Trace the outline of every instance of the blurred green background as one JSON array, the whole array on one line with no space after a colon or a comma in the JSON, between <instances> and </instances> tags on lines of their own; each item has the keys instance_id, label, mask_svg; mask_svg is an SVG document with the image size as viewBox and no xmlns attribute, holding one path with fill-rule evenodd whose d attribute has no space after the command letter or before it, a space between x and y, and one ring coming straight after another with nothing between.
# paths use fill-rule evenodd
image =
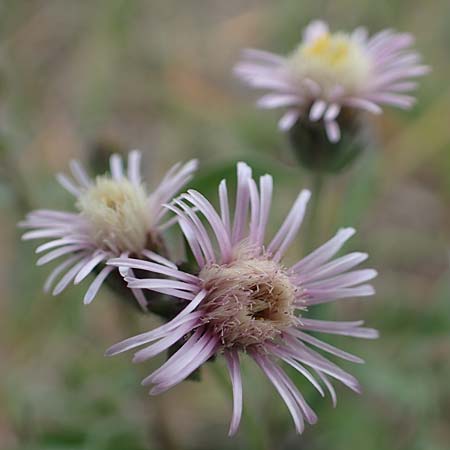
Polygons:
<instances>
[{"instance_id":1,"label":"blurred green background","mask_svg":"<svg viewBox=\"0 0 450 450\"><path fill-rule=\"evenodd\" d=\"M219 450L223 449L444 450L450 448L450 207L450 3L446 0L384 0L282 1L192 0L94 0L83 2L68 0L1 0L0 5L0 287L0 448L31 450L81 449L110 450ZM51 267L35 268L34 244L20 242L16 224L31 207L70 208L70 198L57 186L53 173L67 169L69 160L75 157L89 164L113 150L143 149L146 177L154 187L163 171L179 159L200 158L202 168L195 184L215 200L215 189L222 176L233 177L235 160L248 160L258 174L267 171L274 175L276 188L271 228L279 224L299 189L311 185L310 177L296 166L286 140L276 129L278 114L254 109L255 96L231 77L231 68L242 47L251 46L286 53L298 43L302 28L314 18L328 19L333 29L349 29L365 24L371 32L390 27L416 34L417 47L434 71L420 82L417 105L408 113L387 108L384 115L372 120L378 136L377 145L344 174L329 181L320 206L321 232L323 240L343 225L355 226L360 232L346 248L370 252L370 264L380 271L375 299L345 302L319 310L321 317L366 318L369 325L381 330L381 339L370 342L336 338L327 340L367 359L365 366L342 365L359 377L365 390L362 397L338 386L338 406L334 410L329 398L322 399L298 376L296 382L320 417L318 423L296 437L287 409L268 381L251 363L245 363L245 418L238 436L232 440L226 437L231 410L231 393L216 374L224 367L216 363L205 366L202 383L186 382L159 397L149 397L138 381L160 361L131 366L129 354L107 360L102 353L112 343L153 326L157 322L122 308L106 287L91 306L84 307L81 300L86 284L69 288L57 298L42 293L42 284ZM300 257L297 246L290 257Z\"/></svg>"}]
</instances>

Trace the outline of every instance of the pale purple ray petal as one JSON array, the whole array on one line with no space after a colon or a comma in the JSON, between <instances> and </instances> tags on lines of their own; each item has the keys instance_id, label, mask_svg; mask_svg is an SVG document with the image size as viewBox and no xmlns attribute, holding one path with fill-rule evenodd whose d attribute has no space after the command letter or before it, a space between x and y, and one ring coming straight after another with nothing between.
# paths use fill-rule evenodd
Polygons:
<instances>
[{"instance_id":1,"label":"pale purple ray petal","mask_svg":"<svg viewBox=\"0 0 450 450\"><path fill-rule=\"evenodd\" d=\"M287 387L297 403L309 424L315 424L317 421L317 416L315 413L307 403L304 398L296 387L292 381L281 368L274 363L270 362L272 365L273 369L278 375L285 385Z\"/></svg>"},{"instance_id":2,"label":"pale purple ray petal","mask_svg":"<svg viewBox=\"0 0 450 450\"><path fill-rule=\"evenodd\" d=\"M294 422L296 430L300 435L304 428L304 423L302 414L300 409L289 389L285 384L283 379L280 376L269 363L269 359L266 357L261 355L256 352L252 352L251 355L256 362L272 383L284 401L289 410Z\"/></svg>"},{"instance_id":3,"label":"pale purple ray petal","mask_svg":"<svg viewBox=\"0 0 450 450\"><path fill-rule=\"evenodd\" d=\"M130 288L131 291L138 304L142 310L143 312L147 313L148 311L147 300L144 293L142 289L136 288ZM127 276L130 277L135 277L135 273L132 269L128 269L128 273Z\"/></svg>"},{"instance_id":4,"label":"pale purple ray petal","mask_svg":"<svg viewBox=\"0 0 450 450\"><path fill-rule=\"evenodd\" d=\"M384 65L384 69L385 71L400 67L410 67L418 64L421 60L421 56L416 52L409 52L402 55L396 54L392 55L392 60Z\"/></svg>"},{"instance_id":5,"label":"pale purple ray petal","mask_svg":"<svg viewBox=\"0 0 450 450\"><path fill-rule=\"evenodd\" d=\"M177 199L172 206L169 207L179 216L183 218L190 223L192 228L194 232L194 238L198 243L200 247L205 258L206 262L211 263L216 262L216 258L211 240L207 232L205 227L199 218L195 213L194 210L182 201ZM182 210L178 209L177 207L181 208Z\"/></svg>"},{"instance_id":6,"label":"pale purple ray petal","mask_svg":"<svg viewBox=\"0 0 450 450\"><path fill-rule=\"evenodd\" d=\"M174 297L185 300L192 301L195 296L195 295L189 292L168 288L160 288L156 289L152 289L153 291L168 295L169 296Z\"/></svg>"},{"instance_id":7,"label":"pale purple ray petal","mask_svg":"<svg viewBox=\"0 0 450 450\"><path fill-rule=\"evenodd\" d=\"M92 257L84 266L78 273L74 280L74 284L78 284L88 276L97 265L106 259L107 255L102 251L97 251Z\"/></svg>"},{"instance_id":8,"label":"pale purple ray petal","mask_svg":"<svg viewBox=\"0 0 450 450\"><path fill-rule=\"evenodd\" d=\"M313 368L321 371L340 381L345 385L355 392L360 393L360 386L356 378L333 363L316 352L307 347L299 341L297 339L286 336L284 340L287 345L292 357L294 357L305 364Z\"/></svg>"},{"instance_id":9,"label":"pale purple ray petal","mask_svg":"<svg viewBox=\"0 0 450 450\"><path fill-rule=\"evenodd\" d=\"M179 315L170 321L148 332L143 333L124 340L112 346L105 352L105 356L112 356L151 342L164 337L169 334L178 327L188 322L194 324L195 320L200 324L199 320L202 314L201 312L195 312L193 313L187 313L180 317ZM192 304L190 303L182 312Z\"/></svg>"},{"instance_id":10,"label":"pale purple ray petal","mask_svg":"<svg viewBox=\"0 0 450 450\"><path fill-rule=\"evenodd\" d=\"M274 70L265 66L246 62L241 62L236 64L233 70L233 74L255 89L265 89L278 91L284 94L296 94L296 89L288 78L287 72L281 68L278 68Z\"/></svg>"},{"instance_id":11,"label":"pale purple ray petal","mask_svg":"<svg viewBox=\"0 0 450 450\"><path fill-rule=\"evenodd\" d=\"M372 51L374 51L384 42L385 42L390 39L390 38L394 33L392 29L386 29L377 33L370 38L368 43L367 44L367 48Z\"/></svg>"},{"instance_id":12,"label":"pale purple ray petal","mask_svg":"<svg viewBox=\"0 0 450 450\"><path fill-rule=\"evenodd\" d=\"M416 101L415 97L405 95L395 94L387 92L378 92L365 96L370 101L374 101L374 102L396 106L402 109L408 109L412 107Z\"/></svg>"},{"instance_id":13,"label":"pale purple ray petal","mask_svg":"<svg viewBox=\"0 0 450 450\"><path fill-rule=\"evenodd\" d=\"M204 216L211 226L215 234L222 256L223 262L228 262L231 257L231 252L232 248L229 234L220 217L206 198L198 192L194 190L188 190L188 194L183 194L182 197L190 201Z\"/></svg>"},{"instance_id":14,"label":"pale purple ray petal","mask_svg":"<svg viewBox=\"0 0 450 450\"><path fill-rule=\"evenodd\" d=\"M305 29L303 33L303 39L307 42L313 41L324 34L329 32L329 28L327 23L323 21L319 20L315 20L310 23Z\"/></svg>"},{"instance_id":15,"label":"pale purple ray petal","mask_svg":"<svg viewBox=\"0 0 450 450\"><path fill-rule=\"evenodd\" d=\"M413 68L405 69L399 69L390 71L386 73L375 78L373 82L370 86L371 91L382 88L386 85L400 80L405 78L409 78L422 76L430 72L430 68L427 66L414 66Z\"/></svg>"},{"instance_id":16,"label":"pale purple ray petal","mask_svg":"<svg viewBox=\"0 0 450 450\"><path fill-rule=\"evenodd\" d=\"M179 224L184 236L188 242L189 246L200 269L204 267L206 263L201 247L199 243L194 229L191 223L184 219L185 218L179 217Z\"/></svg>"},{"instance_id":17,"label":"pale purple ray petal","mask_svg":"<svg viewBox=\"0 0 450 450\"><path fill-rule=\"evenodd\" d=\"M217 350L218 342L218 338L215 336L210 336L208 342L195 358L194 358L177 373L175 373L163 383L158 384L150 390L150 395L156 395L161 393L169 389L183 380L199 367L213 355Z\"/></svg>"},{"instance_id":18,"label":"pale purple ray petal","mask_svg":"<svg viewBox=\"0 0 450 450\"><path fill-rule=\"evenodd\" d=\"M225 179L220 182L219 187L219 197L220 205L221 219L226 229L228 234L231 235L230 212L228 197L228 193Z\"/></svg>"},{"instance_id":19,"label":"pale purple ray petal","mask_svg":"<svg viewBox=\"0 0 450 450\"><path fill-rule=\"evenodd\" d=\"M180 200L176 200L174 205L167 205L167 207L179 217L180 226L199 265L201 268L206 262L211 263L215 261L215 256L211 241L205 228L199 219L191 208Z\"/></svg>"},{"instance_id":20,"label":"pale purple ray petal","mask_svg":"<svg viewBox=\"0 0 450 450\"><path fill-rule=\"evenodd\" d=\"M71 180L65 175L61 173L60 173L56 175L57 180L61 185L63 188L76 197L79 197L82 193L80 189L74 184L72 180Z\"/></svg>"},{"instance_id":21,"label":"pale purple ray petal","mask_svg":"<svg viewBox=\"0 0 450 450\"><path fill-rule=\"evenodd\" d=\"M260 178L260 207L259 222L258 227L256 232L256 236L255 243L258 245L262 245L264 241L265 232L268 220L271 204L273 188L273 178L269 175L265 175Z\"/></svg>"},{"instance_id":22,"label":"pale purple ray petal","mask_svg":"<svg viewBox=\"0 0 450 450\"><path fill-rule=\"evenodd\" d=\"M375 291L372 285L361 285L361 286L349 288L331 289L306 289L307 297L302 299L301 304L308 306L332 302L341 299L349 299L355 297L365 297L374 295Z\"/></svg>"},{"instance_id":23,"label":"pale purple ray petal","mask_svg":"<svg viewBox=\"0 0 450 450\"><path fill-rule=\"evenodd\" d=\"M414 42L414 38L411 34L407 33L398 33L386 42L382 43L375 49L371 48L371 52L375 55L377 63L382 63L390 57L399 53L399 51L411 46Z\"/></svg>"},{"instance_id":24,"label":"pale purple ray petal","mask_svg":"<svg viewBox=\"0 0 450 450\"><path fill-rule=\"evenodd\" d=\"M242 49L242 57L261 61L262 62L270 64L277 65L284 63L286 60L285 58L279 55L269 52L257 49L250 48Z\"/></svg>"},{"instance_id":25,"label":"pale purple ray petal","mask_svg":"<svg viewBox=\"0 0 450 450\"><path fill-rule=\"evenodd\" d=\"M311 253L294 265L291 269L292 272L307 271L312 271L332 258L349 238L354 235L355 231L353 228L345 228L338 231L338 232L334 237Z\"/></svg>"},{"instance_id":26,"label":"pale purple ray petal","mask_svg":"<svg viewBox=\"0 0 450 450\"><path fill-rule=\"evenodd\" d=\"M173 373L177 372L192 360L211 338L205 332L203 327L198 327L181 347L161 366L141 381L141 385L145 386L158 383L164 383L168 377L172 377Z\"/></svg>"},{"instance_id":27,"label":"pale purple ray petal","mask_svg":"<svg viewBox=\"0 0 450 450\"><path fill-rule=\"evenodd\" d=\"M321 396L325 396L323 389L317 381L307 369L302 365L298 362L294 360L289 351L284 348L278 346L270 343L266 345L268 350L269 349L273 355L278 357L295 369L300 373L317 389Z\"/></svg>"},{"instance_id":28,"label":"pale purple ray petal","mask_svg":"<svg viewBox=\"0 0 450 450\"><path fill-rule=\"evenodd\" d=\"M122 179L124 175L123 166L123 162L121 156L117 154L113 154L110 158L110 169L112 177L114 180L118 180Z\"/></svg>"},{"instance_id":29,"label":"pale purple ray petal","mask_svg":"<svg viewBox=\"0 0 450 450\"><path fill-rule=\"evenodd\" d=\"M240 161L237 165L237 183L236 200L232 236L232 243L234 244L242 239L244 235L244 230L247 219L247 216L249 204L249 195L248 180L251 178L252 174L251 168L246 164Z\"/></svg>"},{"instance_id":30,"label":"pale purple ray petal","mask_svg":"<svg viewBox=\"0 0 450 450\"><path fill-rule=\"evenodd\" d=\"M315 281L343 273L364 261L368 258L368 253L354 252L336 259L314 270L302 272L292 278L298 283L303 283Z\"/></svg>"},{"instance_id":31,"label":"pale purple ray petal","mask_svg":"<svg viewBox=\"0 0 450 450\"><path fill-rule=\"evenodd\" d=\"M175 170L169 177L165 177L156 190L152 194L151 198L156 199L158 204L162 204L170 201L173 197L192 177L198 166L198 160L190 160L180 168ZM162 216L166 213L166 209L161 209L161 211L156 215L155 219L158 223ZM172 172L172 170L168 171Z\"/></svg>"},{"instance_id":32,"label":"pale purple ray petal","mask_svg":"<svg viewBox=\"0 0 450 450\"><path fill-rule=\"evenodd\" d=\"M133 288L140 288L144 289L157 290L163 288L173 289L186 291L191 292L197 294L200 288L198 285L194 285L185 282L166 279L162 279L152 278L147 279L131 278L127 276L125 279L128 283L128 287Z\"/></svg>"},{"instance_id":33,"label":"pale purple ray petal","mask_svg":"<svg viewBox=\"0 0 450 450\"><path fill-rule=\"evenodd\" d=\"M333 408L334 407L336 407L337 401L336 391L327 376L320 371L319 370L315 370L315 371L325 385L329 392L332 399Z\"/></svg>"},{"instance_id":34,"label":"pale purple ray petal","mask_svg":"<svg viewBox=\"0 0 450 450\"><path fill-rule=\"evenodd\" d=\"M141 181L140 174L140 168L142 153L138 150L134 150L129 153L128 158L127 176L131 183L136 186L140 185Z\"/></svg>"},{"instance_id":35,"label":"pale purple ray petal","mask_svg":"<svg viewBox=\"0 0 450 450\"><path fill-rule=\"evenodd\" d=\"M336 104L337 103L333 103L328 106L328 107L324 115L324 120L327 121L334 121L337 117L339 114L341 109L340 105Z\"/></svg>"},{"instance_id":36,"label":"pale purple ray petal","mask_svg":"<svg viewBox=\"0 0 450 450\"><path fill-rule=\"evenodd\" d=\"M233 395L233 412L229 430L229 436L233 436L237 431L240 423L242 412L242 384L240 367L239 356L237 351L226 351L224 355L226 359L228 369L232 385Z\"/></svg>"},{"instance_id":37,"label":"pale purple ray petal","mask_svg":"<svg viewBox=\"0 0 450 450\"><path fill-rule=\"evenodd\" d=\"M364 324L364 321L343 322L333 321L326 321L313 319L309 319L301 317L297 322L302 329L307 330L334 334L354 337L368 339L374 339L378 338L378 331L371 328L360 327Z\"/></svg>"},{"instance_id":38,"label":"pale purple ray petal","mask_svg":"<svg viewBox=\"0 0 450 450\"><path fill-rule=\"evenodd\" d=\"M193 325L197 322L194 320L179 326L168 335L160 340L156 343L152 344L145 348L136 352L133 358L133 363L139 363L144 361L160 353L168 348L182 337L193 329Z\"/></svg>"},{"instance_id":39,"label":"pale purple ray petal","mask_svg":"<svg viewBox=\"0 0 450 450\"><path fill-rule=\"evenodd\" d=\"M90 258L90 254L83 258L68 271L61 279L57 284L54 289L52 293L55 296L62 292L67 286L74 278L78 272L85 264Z\"/></svg>"},{"instance_id":40,"label":"pale purple ray petal","mask_svg":"<svg viewBox=\"0 0 450 450\"><path fill-rule=\"evenodd\" d=\"M81 164L77 161L76 160L72 160L71 162L70 160L70 168L73 175L79 185L85 188L89 188L92 184L92 181Z\"/></svg>"},{"instance_id":41,"label":"pale purple ray petal","mask_svg":"<svg viewBox=\"0 0 450 450\"><path fill-rule=\"evenodd\" d=\"M322 118L324 114L327 109L328 105L325 101L321 100L317 100L312 104L309 115L309 119L314 122L317 121Z\"/></svg>"},{"instance_id":42,"label":"pale purple ray petal","mask_svg":"<svg viewBox=\"0 0 450 450\"><path fill-rule=\"evenodd\" d=\"M54 237L56 238L60 237L65 236L71 231L69 226L58 228L52 228L35 230L27 232L22 235L22 240L27 240L45 238L50 237L50 238Z\"/></svg>"},{"instance_id":43,"label":"pale purple ray petal","mask_svg":"<svg viewBox=\"0 0 450 450\"><path fill-rule=\"evenodd\" d=\"M278 123L278 126L280 130L285 131L289 130L296 123L300 116L301 115L300 110L296 109L290 109L282 116Z\"/></svg>"},{"instance_id":44,"label":"pale purple ray petal","mask_svg":"<svg viewBox=\"0 0 450 450\"><path fill-rule=\"evenodd\" d=\"M119 267L131 268L144 270L169 276L177 279L183 281L187 282L197 287L200 283L199 279L195 276L177 269L177 268L174 269L165 265L150 262L138 259L130 258L115 258L108 260L107 264Z\"/></svg>"},{"instance_id":45,"label":"pale purple ray petal","mask_svg":"<svg viewBox=\"0 0 450 450\"><path fill-rule=\"evenodd\" d=\"M156 229L160 232L162 232L166 230L171 227L178 222L178 218L177 216L173 216L165 222L162 223L158 225L156 225Z\"/></svg>"},{"instance_id":46,"label":"pale purple ray petal","mask_svg":"<svg viewBox=\"0 0 450 450\"><path fill-rule=\"evenodd\" d=\"M294 329L291 329L286 332L296 337L309 344L313 345L318 348L346 360L356 363L364 363L364 360L356 356L337 348L310 335Z\"/></svg>"},{"instance_id":47,"label":"pale purple ray petal","mask_svg":"<svg viewBox=\"0 0 450 450\"><path fill-rule=\"evenodd\" d=\"M362 269L360 270L352 271L348 273L335 276L335 277L330 278L313 282L308 282L303 284L303 287L307 289L338 289L342 288L349 287L371 280L377 276L377 272L373 269Z\"/></svg>"},{"instance_id":48,"label":"pale purple ray petal","mask_svg":"<svg viewBox=\"0 0 450 450\"><path fill-rule=\"evenodd\" d=\"M250 201L250 215L249 234L249 238L250 242L254 243L256 239L257 228L259 224L259 216L260 202L258 190L255 182L252 178L248 180L249 185Z\"/></svg>"},{"instance_id":49,"label":"pale purple ray petal","mask_svg":"<svg viewBox=\"0 0 450 450\"><path fill-rule=\"evenodd\" d=\"M53 269L52 271L45 281L43 290L47 293L49 292L51 288L53 283L58 276L60 274L68 267L72 264L81 259L85 255L84 253L80 253L72 256L68 258Z\"/></svg>"},{"instance_id":50,"label":"pale purple ray petal","mask_svg":"<svg viewBox=\"0 0 450 450\"><path fill-rule=\"evenodd\" d=\"M310 95L314 97L318 97L321 94L322 90L320 84L313 80L309 78L306 78L302 80L302 86L308 91Z\"/></svg>"},{"instance_id":51,"label":"pale purple ray petal","mask_svg":"<svg viewBox=\"0 0 450 450\"><path fill-rule=\"evenodd\" d=\"M416 82L404 81L406 82L401 82L390 84L388 88L387 89L392 92L406 92L414 90L418 87L418 83Z\"/></svg>"},{"instance_id":52,"label":"pale purple ray petal","mask_svg":"<svg viewBox=\"0 0 450 450\"><path fill-rule=\"evenodd\" d=\"M175 270L178 270L177 266L173 262L154 252L146 249L143 249L141 253L149 259L157 263L168 267Z\"/></svg>"},{"instance_id":53,"label":"pale purple ray petal","mask_svg":"<svg viewBox=\"0 0 450 450\"><path fill-rule=\"evenodd\" d=\"M84 304L90 304L93 300L97 294L102 284L108 276L114 269L115 267L105 266L98 274L90 285L86 292L83 300Z\"/></svg>"},{"instance_id":54,"label":"pale purple ray petal","mask_svg":"<svg viewBox=\"0 0 450 450\"><path fill-rule=\"evenodd\" d=\"M366 28L364 27L357 27L351 34L351 39L361 44L364 44L367 40L368 36L368 32Z\"/></svg>"},{"instance_id":55,"label":"pale purple ray petal","mask_svg":"<svg viewBox=\"0 0 450 450\"><path fill-rule=\"evenodd\" d=\"M290 106L301 104L303 100L299 95L293 94L267 94L260 98L257 102L257 106L263 109L269 109Z\"/></svg>"},{"instance_id":56,"label":"pale purple ray petal","mask_svg":"<svg viewBox=\"0 0 450 450\"><path fill-rule=\"evenodd\" d=\"M75 245L69 245L52 251L39 258L36 263L38 267L39 266L43 265L51 261L69 253L73 253L86 248L86 244L77 244Z\"/></svg>"},{"instance_id":57,"label":"pale purple ray petal","mask_svg":"<svg viewBox=\"0 0 450 450\"><path fill-rule=\"evenodd\" d=\"M380 106L379 106L375 103L363 98L352 97L348 97L348 98L343 99L342 103L345 105L352 107L361 109L369 112L375 114L381 114L382 110Z\"/></svg>"},{"instance_id":58,"label":"pale purple ray petal","mask_svg":"<svg viewBox=\"0 0 450 450\"><path fill-rule=\"evenodd\" d=\"M44 209L39 209L41 210L36 210L28 214L27 217L32 218L37 218L54 222L55 221L59 221L66 222L66 220L71 220L79 217L79 215L75 213Z\"/></svg>"},{"instance_id":59,"label":"pale purple ray petal","mask_svg":"<svg viewBox=\"0 0 450 450\"><path fill-rule=\"evenodd\" d=\"M306 209L307 204L311 195L310 190L302 190L298 196L284 222L275 236L267 248L268 252L273 254L272 259L276 261L280 260L296 235L302 223Z\"/></svg>"},{"instance_id":60,"label":"pale purple ray petal","mask_svg":"<svg viewBox=\"0 0 450 450\"><path fill-rule=\"evenodd\" d=\"M86 240L83 238L62 238L56 240L50 241L37 247L35 251L35 253L41 253L41 252L49 250L56 247L66 246L68 244L77 244L84 243Z\"/></svg>"},{"instance_id":61,"label":"pale purple ray petal","mask_svg":"<svg viewBox=\"0 0 450 450\"><path fill-rule=\"evenodd\" d=\"M341 136L340 128L337 122L335 121L331 120L329 121L324 121L326 133L327 133L327 136L330 141L330 142L335 143L339 141Z\"/></svg>"}]
</instances>

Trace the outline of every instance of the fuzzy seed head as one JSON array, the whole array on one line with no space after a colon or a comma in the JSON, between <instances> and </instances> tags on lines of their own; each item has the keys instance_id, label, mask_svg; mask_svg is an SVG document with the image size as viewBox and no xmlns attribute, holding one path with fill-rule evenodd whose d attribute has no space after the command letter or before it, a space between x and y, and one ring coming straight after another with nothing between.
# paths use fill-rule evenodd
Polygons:
<instances>
[{"instance_id":1,"label":"fuzzy seed head","mask_svg":"<svg viewBox=\"0 0 450 450\"><path fill-rule=\"evenodd\" d=\"M117 180L104 176L96 178L95 184L91 187L78 199L77 206L81 213L88 219L91 229L93 239L100 248L120 253L126 251L132 253L138 253L144 249L148 238L149 220L146 195L143 187L134 185L126 179Z\"/></svg>"},{"instance_id":2,"label":"fuzzy seed head","mask_svg":"<svg viewBox=\"0 0 450 450\"><path fill-rule=\"evenodd\" d=\"M276 339L284 330L292 325L295 318L294 313L294 304L296 288L291 282L281 266L271 260L263 258L237 260L227 265L215 265L207 266L201 271L199 276L209 293L203 303L204 315L204 320L215 334L219 336L224 347L235 347L244 349L249 346L263 344L267 341Z\"/></svg>"}]
</instances>

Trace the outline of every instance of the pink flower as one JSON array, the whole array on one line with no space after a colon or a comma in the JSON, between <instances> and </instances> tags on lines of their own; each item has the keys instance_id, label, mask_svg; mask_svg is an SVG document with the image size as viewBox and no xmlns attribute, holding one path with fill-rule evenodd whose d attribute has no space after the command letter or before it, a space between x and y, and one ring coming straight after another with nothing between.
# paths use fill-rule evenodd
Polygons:
<instances>
[{"instance_id":1,"label":"pink flower","mask_svg":"<svg viewBox=\"0 0 450 450\"><path fill-rule=\"evenodd\" d=\"M286 57L259 50L248 49L244 50L242 60L234 67L234 73L251 87L268 90L268 94L259 99L258 104L261 108L270 108L286 107L287 111L279 121L280 130L288 130L301 118L314 122L322 120L330 141L337 142L340 138L340 130L337 119L342 109L358 109L377 114L382 112L380 105L391 105L407 110L415 103L415 98L407 93L415 89L417 84L413 79L429 72L429 67L420 64L420 54L409 49L414 40L412 35L405 33L397 33L392 30L385 30L368 39L365 28L358 28L350 34L339 32L331 34L327 24L321 21L314 21L308 25L303 34L303 38L296 50Z\"/></svg>"},{"instance_id":2,"label":"pink flower","mask_svg":"<svg viewBox=\"0 0 450 450\"><path fill-rule=\"evenodd\" d=\"M29 213L20 226L33 229L22 236L23 240L44 239L51 239L37 248L36 253L48 252L37 260L37 265L42 265L62 257L65 258L53 270L45 283L44 290L49 291L58 277L61 276L53 289L53 295L60 294L73 280L76 285L87 277L98 265L103 265L85 294L84 303L91 303L102 284L115 267L104 265L109 258L123 256L145 257L165 264L165 259L153 252L162 232L175 221L161 222L168 210L161 205L167 202L190 180L197 166L197 161L193 160L184 165L178 164L169 170L156 190L148 195L140 177L140 166L141 154L138 150L129 153L127 170L125 174L121 157L117 154L112 156L110 160L111 175L98 176L92 181L78 161L71 161L72 179L63 174L56 176L61 185L75 197L77 212L69 212L50 210L37 210ZM142 292L138 289L133 291L140 305L145 309L146 302Z\"/></svg>"},{"instance_id":3,"label":"pink flower","mask_svg":"<svg viewBox=\"0 0 450 450\"><path fill-rule=\"evenodd\" d=\"M234 393L233 412L230 429L230 436L238 430L242 409L242 386L240 370L240 354L247 354L257 363L273 384L285 402L293 418L297 432L302 433L305 420L313 424L318 418L280 365L281 361L293 367L308 379L323 396L321 382L329 391L335 404L336 396L329 377L336 379L356 392L360 392L359 381L317 352L314 347L346 360L361 364L361 359L309 335L311 331L372 339L378 337L375 330L362 327L363 321L341 322L308 319L308 310L313 306L349 297L371 296L374 292L373 286L364 283L377 276L373 269L352 270L367 258L367 254L356 252L333 259L342 246L355 232L350 228L342 229L330 240L292 266L287 268L282 262L283 256L291 245L301 225L310 193L305 190L300 193L280 229L266 246L265 235L272 200L272 176L261 176L258 188L247 165L239 162L236 200L233 218L230 212L228 194L225 179L219 185L220 212L216 211L206 198L197 191L189 190L167 207L178 216L180 226L200 269L196 275L182 271L168 264L125 258L112 259L108 264L159 274L160 278L145 278L125 277L130 288L148 289L170 295L186 302L183 310L171 321L153 330L128 339L109 348L106 355L112 355L144 345L134 356L133 362L142 362L164 351L177 342L183 342L182 346L159 368L142 381L144 385L152 385L150 394L159 394L178 384L214 355L223 355L226 359Z\"/></svg>"}]
</instances>

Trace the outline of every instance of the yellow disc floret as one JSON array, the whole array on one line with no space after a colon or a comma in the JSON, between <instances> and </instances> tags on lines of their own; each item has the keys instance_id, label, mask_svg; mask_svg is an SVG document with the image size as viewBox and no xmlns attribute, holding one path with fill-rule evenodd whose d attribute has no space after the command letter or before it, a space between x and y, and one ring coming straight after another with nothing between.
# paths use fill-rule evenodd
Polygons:
<instances>
[{"instance_id":1,"label":"yellow disc floret","mask_svg":"<svg viewBox=\"0 0 450 450\"><path fill-rule=\"evenodd\" d=\"M89 223L94 241L100 248L117 252L123 252L138 253L144 249L148 238L149 220L146 195L143 187L134 185L126 179L114 180L105 176L97 177L95 184L87 190L78 200L77 205L82 215L86 217Z\"/></svg>"},{"instance_id":2,"label":"yellow disc floret","mask_svg":"<svg viewBox=\"0 0 450 450\"><path fill-rule=\"evenodd\" d=\"M306 42L302 42L290 57L288 63L294 76L300 79L310 78L316 82L327 92L337 84L348 91L355 92L366 82L370 72L371 61L361 44L347 34L341 32L332 34L325 32Z\"/></svg>"}]
</instances>

